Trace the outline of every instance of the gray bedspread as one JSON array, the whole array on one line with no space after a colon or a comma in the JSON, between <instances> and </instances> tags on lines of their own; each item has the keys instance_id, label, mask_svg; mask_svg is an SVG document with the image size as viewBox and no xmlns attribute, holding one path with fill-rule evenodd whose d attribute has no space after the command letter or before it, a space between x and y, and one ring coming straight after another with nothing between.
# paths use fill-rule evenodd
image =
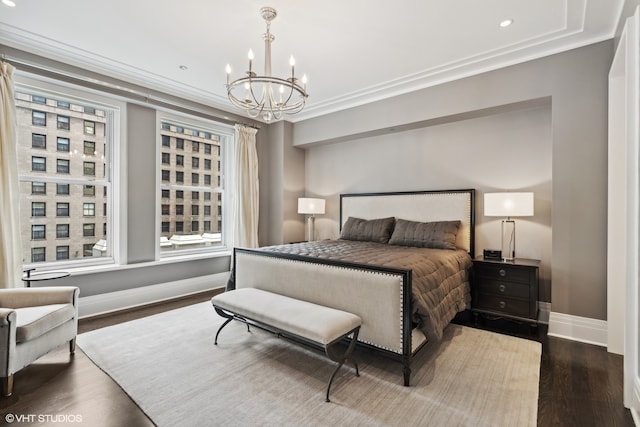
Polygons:
<instances>
[{"instance_id":1,"label":"gray bedspread","mask_svg":"<svg viewBox=\"0 0 640 427\"><path fill-rule=\"evenodd\" d=\"M429 340L441 340L444 329L458 313L468 307L471 299L469 281L469 273L472 263L470 256L466 251L409 247L370 242L341 240L323 240L317 241L264 247L260 250L372 265L408 269L412 269L412 317L414 322L425 334ZM231 281L227 288L235 287Z\"/></svg>"}]
</instances>

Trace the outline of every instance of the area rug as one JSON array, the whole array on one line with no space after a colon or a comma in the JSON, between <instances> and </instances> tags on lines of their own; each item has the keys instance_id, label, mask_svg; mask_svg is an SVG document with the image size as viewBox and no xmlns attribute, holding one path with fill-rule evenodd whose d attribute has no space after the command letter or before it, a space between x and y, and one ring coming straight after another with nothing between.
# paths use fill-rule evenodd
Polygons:
<instances>
[{"instance_id":1,"label":"area rug","mask_svg":"<svg viewBox=\"0 0 640 427\"><path fill-rule=\"evenodd\" d=\"M325 403L326 384L334 366L323 353L303 347L256 328L248 332L245 325L234 321L222 331L217 347L213 343L215 333L222 322L209 303L205 302L79 335L77 343L93 362L115 380L158 426L464 426L536 426L541 345L536 342L457 325L448 325L441 343L430 345L414 362L410 387L403 387L400 363L359 349L353 353L360 366L360 377L355 377L353 369L342 367L331 388L331 403Z\"/></svg>"}]
</instances>

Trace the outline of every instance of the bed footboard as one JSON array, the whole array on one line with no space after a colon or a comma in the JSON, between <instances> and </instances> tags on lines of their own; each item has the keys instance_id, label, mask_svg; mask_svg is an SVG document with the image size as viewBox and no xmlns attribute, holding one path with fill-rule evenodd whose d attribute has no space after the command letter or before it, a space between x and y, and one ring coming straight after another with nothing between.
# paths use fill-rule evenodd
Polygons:
<instances>
[{"instance_id":1,"label":"bed footboard","mask_svg":"<svg viewBox=\"0 0 640 427\"><path fill-rule=\"evenodd\" d=\"M412 353L412 330L410 303L411 299L411 270L390 268L351 263L255 250L236 248L234 258L235 288L256 288L356 314L363 320L358 341L395 355L404 363L405 385L408 385L409 364Z\"/></svg>"}]
</instances>

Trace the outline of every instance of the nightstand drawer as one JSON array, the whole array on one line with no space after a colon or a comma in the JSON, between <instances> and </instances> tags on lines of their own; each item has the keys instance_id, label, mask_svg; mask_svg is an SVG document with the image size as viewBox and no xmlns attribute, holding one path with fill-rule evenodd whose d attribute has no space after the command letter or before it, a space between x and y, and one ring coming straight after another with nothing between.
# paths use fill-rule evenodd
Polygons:
<instances>
[{"instance_id":1,"label":"nightstand drawer","mask_svg":"<svg viewBox=\"0 0 640 427\"><path fill-rule=\"evenodd\" d=\"M526 318L531 316L529 305L529 301L510 298L504 298L498 295L493 295L478 293L474 305L475 309L486 310L498 313Z\"/></svg>"},{"instance_id":2,"label":"nightstand drawer","mask_svg":"<svg viewBox=\"0 0 640 427\"><path fill-rule=\"evenodd\" d=\"M492 294L500 295L504 297L511 297L527 299L529 298L531 289L529 284L525 284L486 279L481 277L479 277L475 284L479 293Z\"/></svg>"},{"instance_id":3,"label":"nightstand drawer","mask_svg":"<svg viewBox=\"0 0 640 427\"><path fill-rule=\"evenodd\" d=\"M530 271L532 270L528 268L519 268L515 266L507 264L500 264L478 263L474 265L474 272L478 278L482 278L482 277L495 280L499 280L529 284L531 280Z\"/></svg>"}]
</instances>

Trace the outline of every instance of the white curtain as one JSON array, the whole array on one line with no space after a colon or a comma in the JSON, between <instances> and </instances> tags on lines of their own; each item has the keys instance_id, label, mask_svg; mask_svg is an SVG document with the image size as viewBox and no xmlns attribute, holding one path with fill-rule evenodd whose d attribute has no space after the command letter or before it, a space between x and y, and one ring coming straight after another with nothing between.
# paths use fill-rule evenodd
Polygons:
<instances>
[{"instance_id":1,"label":"white curtain","mask_svg":"<svg viewBox=\"0 0 640 427\"><path fill-rule=\"evenodd\" d=\"M235 161L234 198L235 202L234 217L234 247L254 248L258 247L259 192L258 167L258 161L256 145L256 136L257 130L243 125L235 124Z\"/></svg>"},{"instance_id":2,"label":"white curtain","mask_svg":"<svg viewBox=\"0 0 640 427\"><path fill-rule=\"evenodd\" d=\"M22 276L22 249L19 220L19 203L20 199L18 177L16 143L17 136L16 129L16 113L14 97L14 88L13 77L14 67L7 63L0 61L0 288L23 287Z\"/></svg>"}]
</instances>

